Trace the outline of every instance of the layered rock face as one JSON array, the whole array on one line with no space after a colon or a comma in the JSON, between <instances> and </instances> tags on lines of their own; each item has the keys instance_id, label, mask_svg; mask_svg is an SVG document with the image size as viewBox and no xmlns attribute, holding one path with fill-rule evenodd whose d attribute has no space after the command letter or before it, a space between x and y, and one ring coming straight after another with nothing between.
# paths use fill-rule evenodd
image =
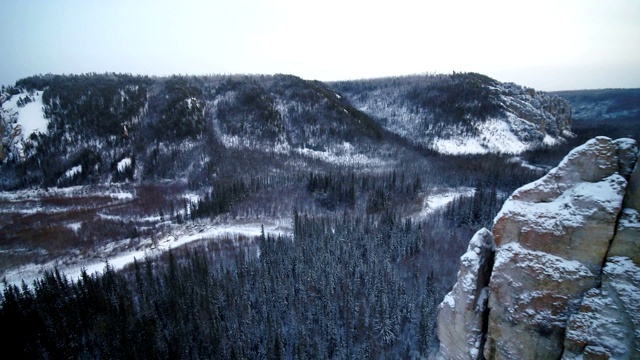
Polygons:
<instances>
[{"instance_id":1,"label":"layered rock face","mask_svg":"<svg viewBox=\"0 0 640 360\"><path fill-rule=\"evenodd\" d=\"M519 118L524 119L537 126L536 130L544 135L549 135L555 137L565 137L565 131L569 131L571 126L571 107L567 101L559 97L542 92L538 92L533 89L523 87L513 83L502 83L499 87L500 98L505 105L509 112L513 113ZM516 132L519 137L527 135Z\"/></svg>"},{"instance_id":2,"label":"layered rock face","mask_svg":"<svg viewBox=\"0 0 640 360\"><path fill-rule=\"evenodd\" d=\"M441 345L438 357L444 359L528 359L637 358L640 354L640 226L638 213L640 172L637 165L638 149L634 140L598 137L575 149L554 169L542 178L515 191L495 219L491 237L484 228L476 235L462 261L457 283L440 307L438 317L438 335ZM496 251L477 251L478 236L485 240L482 249L493 249L490 238L494 241ZM478 265L470 267L467 258L473 258ZM478 305L488 297L488 307Z\"/></svg>"}]
</instances>

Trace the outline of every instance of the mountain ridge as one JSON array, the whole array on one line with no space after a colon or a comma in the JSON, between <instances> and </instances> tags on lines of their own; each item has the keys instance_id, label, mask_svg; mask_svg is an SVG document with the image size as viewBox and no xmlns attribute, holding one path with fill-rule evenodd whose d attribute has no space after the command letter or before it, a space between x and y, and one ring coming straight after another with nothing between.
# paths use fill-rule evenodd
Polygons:
<instances>
[{"instance_id":1,"label":"mountain ridge","mask_svg":"<svg viewBox=\"0 0 640 360\"><path fill-rule=\"evenodd\" d=\"M395 112L405 112L410 104L414 113L408 115L414 123L393 119L382 119L376 111L370 111L359 99L370 96L366 89L358 93L353 91L362 83L325 83L307 80L291 75L176 76L157 78L124 74L39 75L19 80L14 87L4 89L2 122L3 150L0 155L3 171L2 182L5 189L35 186L65 186L78 184L187 178L190 183L201 184L224 172L233 171L222 159L247 151L269 157L294 155L302 161L351 162L359 166L385 163L385 154L397 147L445 153L518 153L532 147L554 145L570 135L570 111L566 101L513 84L503 84L480 74L460 74L371 80L374 87L380 85L390 93L380 98L397 105ZM40 106L47 131L23 131L18 121L24 118L25 109ZM289 161L283 158L278 167L286 171ZM423 135L428 141L418 140Z\"/></svg>"},{"instance_id":2,"label":"mountain ridge","mask_svg":"<svg viewBox=\"0 0 640 360\"><path fill-rule=\"evenodd\" d=\"M570 136L571 109L567 102L561 98L511 83L503 83L478 73L455 73L448 76L439 75L398 77L334 83L337 88L350 96L358 108L369 113L384 127L390 131L399 134L420 145L429 147L439 152L452 154L497 152L506 153L519 153L536 146L553 145Z\"/></svg>"},{"instance_id":3,"label":"mountain ridge","mask_svg":"<svg viewBox=\"0 0 640 360\"><path fill-rule=\"evenodd\" d=\"M636 121L640 120L640 109L637 108L640 101L640 89L636 88L627 88L621 89L613 88L609 89L576 90L566 91L556 91L551 93L568 101L572 106L573 118L577 120L588 121L610 121L623 119L629 121Z\"/></svg>"}]
</instances>

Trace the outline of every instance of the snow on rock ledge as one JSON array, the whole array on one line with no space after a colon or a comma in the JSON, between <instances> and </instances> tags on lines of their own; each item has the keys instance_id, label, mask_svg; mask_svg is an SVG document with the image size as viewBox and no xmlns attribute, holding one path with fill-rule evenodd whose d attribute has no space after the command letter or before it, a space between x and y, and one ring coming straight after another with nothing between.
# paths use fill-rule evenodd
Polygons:
<instances>
[{"instance_id":1,"label":"snow on rock ledge","mask_svg":"<svg viewBox=\"0 0 640 360\"><path fill-rule=\"evenodd\" d=\"M574 313L569 321L564 346L564 352L562 358L567 360L595 358L614 359L636 359L640 357L640 268L627 257L613 257L608 260L604 268L602 287L589 290L585 295L578 312Z\"/></svg>"},{"instance_id":2,"label":"snow on rock ledge","mask_svg":"<svg viewBox=\"0 0 640 360\"><path fill-rule=\"evenodd\" d=\"M526 248L550 253L571 260L577 260L588 266L595 274L599 273L610 242L613 237L618 214L621 210L627 182L618 172L619 168L616 145L610 138L598 137L571 151L559 165L542 178L516 190L507 201L495 219L493 230L497 246L513 242L517 242Z\"/></svg>"},{"instance_id":3,"label":"snow on rock ledge","mask_svg":"<svg viewBox=\"0 0 640 360\"><path fill-rule=\"evenodd\" d=\"M640 353L640 280L640 224L639 205L640 171L637 164L638 148L634 140L598 137L573 150L559 165L542 178L515 191L495 218L493 230L496 251L489 252L482 261L492 267L472 266L478 237L482 230L472 240L468 253L463 256L457 283L441 305L438 320L438 335L441 345L438 355L441 359L490 359L591 358L636 358ZM474 305L484 300L484 295L478 284L484 283L488 277L488 309Z\"/></svg>"}]
</instances>

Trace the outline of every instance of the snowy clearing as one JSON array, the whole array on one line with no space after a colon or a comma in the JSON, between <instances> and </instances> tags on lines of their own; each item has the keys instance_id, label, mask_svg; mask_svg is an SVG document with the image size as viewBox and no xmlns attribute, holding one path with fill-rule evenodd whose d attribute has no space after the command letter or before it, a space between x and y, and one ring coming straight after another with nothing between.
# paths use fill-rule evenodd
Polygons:
<instances>
[{"instance_id":1,"label":"snowy clearing","mask_svg":"<svg viewBox=\"0 0 640 360\"><path fill-rule=\"evenodd\" d=\"M475 193L475 188L458 188L456 189L438 189L431 192L434 194L429 194L425 199L423 203L423 208L418 217L423 218L427 217L428 215L445 206L453 201L459 197L472 197Z\"/></svg>"},{"instance_id":2,"label":"snowy clearing","mask_svg":"<svg viewBox=\"0 0 640 360\"><path fill-rule=\"evenodd\" d=\"M337 151L318 151L306 148L302 149L295 149L295 152L301 155L319 160L328 163L345 166L374 166L383 164L382 160L374 158L370 158L367 156L362 154L352 153L352 148L349 143L344 143L350 146L345 146Z\"/></svg>"},{"instance_id":3,"label":"snowy clearing","mask_svg":"<svg viewBox=\"0 0 640 360\"><path fill-rule=\"evenodd\" d=\"M38 91L33 94L33 100L22 107L18 107L17 103L21 97L25 97L29 94L25 92L17 95L13 95L8 101L2 104L2 108L18 113L17 120L22 129L22 134L24 138L28 138L33 133L37 132L46 133L48 124L48 120L44 117L42 98L42 92Z\"/></svg>"},{"instance_id":4,"label":"snowy clearing","mask_svg":"<svg viewBox=\"0 0 640 360\"><path fill-rule=\"evenodd\" d=\"M3 275L8 284L20 286L23 280L28 284L41 277L44 273L57 267L60 271L72 280L78 279L84 269L90 275L102 272L107 263L115 270L121 269L137 260L142 260L148 257L156 257L164 252L199 240L214 239L229 235L260 236L263 224L251 223L249 224L199 225L190 224L176 229L169 234L165 236L154 245L150 239L146 241L148 245L143 249L123 252L112 256L106 255L96 259L82 259L78 260L60 259L42 265L30 264L8 271ZM264 226L265 234L276 235L285 235L290 233L290 229L276 225L269 224ZM101 252L106 254L118 245L113 243L102 248Z\"/></svg>"},{"instance_id":5,"label":"snowy clearing","mask_svg":"<svg viewBox=\"0 0 640 360\"><path fill-rule=\"evenodd\" d=\"M462 136L458 135L451 138L436 138L433 142L433 149L441 153L455 155L497 153L510 154L519 154L529 149L533 142L522 141L517 134L531 133L536 131L529 128L534 125L509 113L506 119L489 119L482 123L475 124L479 134L475 136ZM546 134L543 141L546 145L555 145L560 141Z\"/></svg>"},{"instance_id":6,"label":"snowy clearing","mask_svg":"<svg viewBox=\"0 0 640 360\"><path fill-rule=\"evenodd\" d=\"M477 139L469 137L459 137L451 139L436 139L433 146L436 151L443 154L455 155L472 154L484 154L488 152L488 151Z\"/></svg>"}]
</instances>

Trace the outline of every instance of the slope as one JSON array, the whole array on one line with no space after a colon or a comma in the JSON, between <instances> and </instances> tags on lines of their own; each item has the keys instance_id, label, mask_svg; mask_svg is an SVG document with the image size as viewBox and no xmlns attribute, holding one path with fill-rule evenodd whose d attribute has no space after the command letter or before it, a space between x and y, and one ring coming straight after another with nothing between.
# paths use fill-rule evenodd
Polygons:
<instances>
[{"instance_id":1,"label":"slope","mask_svg":"<svg viewBox=\"0 0 640 360\"><path fill-rule=\"evenodd\" d=\"M372 115L383 127L406 138L419 145L447 154L478 154L492 152L517 154L533 147L557 144L570 135L571 113L568 103L560 98L511 83L503 83L477 73L455 73L451 75L421 75L332 83L334 87L345 94L359 109Z\"/></svg>"}]
</instances>

